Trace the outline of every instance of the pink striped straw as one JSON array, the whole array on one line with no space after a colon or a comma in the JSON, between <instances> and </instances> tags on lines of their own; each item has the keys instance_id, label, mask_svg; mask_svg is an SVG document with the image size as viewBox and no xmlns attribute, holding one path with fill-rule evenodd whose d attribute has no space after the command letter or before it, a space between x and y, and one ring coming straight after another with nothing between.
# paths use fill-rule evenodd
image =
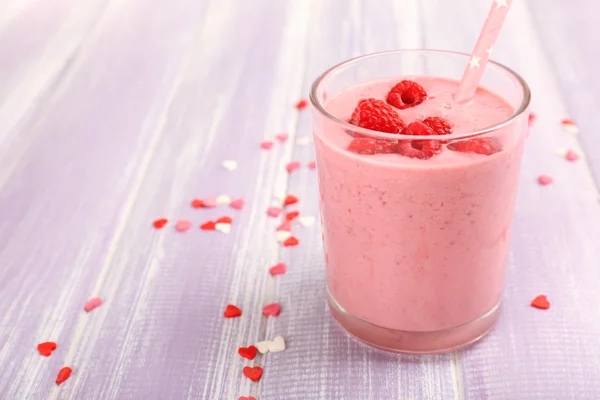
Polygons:
<instances>
[{"instance_id":1,"label":"pink striped straw","mask_svg":"<svg viewBox=\"0 0 600 400\"><path fill-rule=\"evenodd\" d=\"M494 0L477 42L473 51L469 62L465 69L464 73L454 98L457 103L463 103L473 98L486 66L493 49L493 46L499 34L511 4L513 0Z\"/></svg>"}]
</instances>

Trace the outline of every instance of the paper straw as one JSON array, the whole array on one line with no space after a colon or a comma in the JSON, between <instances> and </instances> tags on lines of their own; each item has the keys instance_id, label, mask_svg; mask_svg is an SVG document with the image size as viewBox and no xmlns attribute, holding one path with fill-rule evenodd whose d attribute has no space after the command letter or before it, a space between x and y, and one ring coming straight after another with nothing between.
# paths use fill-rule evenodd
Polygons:
<instances>
[{"instance_id":1,"label":"paper straw","mask_svg":"<svg viewBox=\"0 0 600 400\"><path fill-rule=\"evenodd\" d=\"M462 103L472 99L483 74L488 61L493 49L493 46L499 34L511 4L513 0L494 0L477 42L473 51L469 62L465 69L464 73L454 98L457 103Z\"/></svg>"}]
</instances>

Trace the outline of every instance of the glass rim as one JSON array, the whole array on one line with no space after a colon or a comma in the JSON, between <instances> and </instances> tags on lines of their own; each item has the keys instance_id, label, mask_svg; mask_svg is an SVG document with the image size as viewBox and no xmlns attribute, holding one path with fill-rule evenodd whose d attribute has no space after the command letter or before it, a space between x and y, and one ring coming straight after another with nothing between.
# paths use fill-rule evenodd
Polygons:
<instances>
[{"instance_id":1,"label":"glass rim","mask_svg":"<svg viewBox=\"0 0 600 400\"><path fill-rule=\"evenodd\" d=\"M423 136L413 135L401 135L400 138L398 133L386 133L363 128L352 124L336 117L327 111L317 96L317 90L321 83L331 74L340 68L363 60L396 53L429 53L464 56L468 58L472 56L467 53L446 50L428 49L405 49L403 50L391 50L367 54L349 59L335 65L316 78L311 87L309 98L312 104L322 115L350 131L373 137L378 137L383 139L398 140L414 140L423 139ZM494 125L478 130L460 133L455 133L443 135L428 135L427 139L451 140L474 137L500 129L509 125L523 114L529 106L531 98L531 91L525 80L517 73L508 67L495 61L489 60L489 62L505 72L519 83L523 92L523 97L520 105L508 118Z\"/></svg>"}]
</instances>

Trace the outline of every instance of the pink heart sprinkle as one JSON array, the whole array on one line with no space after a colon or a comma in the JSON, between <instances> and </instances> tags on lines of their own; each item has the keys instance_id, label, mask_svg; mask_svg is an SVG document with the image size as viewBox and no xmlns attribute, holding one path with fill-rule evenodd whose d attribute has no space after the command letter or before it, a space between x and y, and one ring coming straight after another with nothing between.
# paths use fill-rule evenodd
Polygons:
<instances>
[{"instance_id":1,"label":"pink heart sprinkle","mask_svg":"<svg viewBox=\"0 0 600 400\"><path fill-rule=\"evenodd\" d=\"M269 207L267 210L267 215L271 217L278 217L282 211L282 209L278 207Z\"/></svg>"},{"instance_id":2,"label":"pink heart sprinkle","mask_svg":"<svg viewBox=\"0 0 600 400\"><path fill-rule=\"evenodd\" d=\"M188 230L192 225L192 223L188 220L178 220L175 226L178 232L184 232Z\"/></svg>"},{"instance_id":3,"label":"pink heart sprinkle","mask_svg":"<svg viewBox=\"0 0 600 400\"><path fill-rule=\"evenodd\" d=\"M213 196L209 196L201 200L202 202L203 207L209 208L213 208L217 207L217 203L216 199Z\"/></svg>"},{"instance_id":4,"label":"pink heart sprinkle","mask_svg":"<svg viewBox=\"0 0 600 400\"><path fill-rule=\"evenodd\" d=\"M245 202L242 198L237 198L239 199L235 199L230 202L230 207L240 210L244 208Z\"/></svg>"},{"instance_id":5,"label":"pink heart sprinkle","mask_svg":"<svg viewBox=\"0 0 600 400\"><path fill-rule=\"evenodd\" d=\"M309 169L313 169L312 170L316 169L316 162L314 161L310 161L307 165Z\"/></svg>"},{"instance_id":6,"label":"pink heart sprinkle","mask_svg":"<svg viewBox=\"0 0 600 400\"><path fill-rule=\"evenodd\" d=\"M291 232L291 221L288 220L284 220L281 225L276 228L276 231L286 231Z\"/></svg>"},{"instance_id":7,"label":"pink heart sprinkle","mask_svg":"<svg viewBox=\"0 0 600 400\"><path fill-rule=\"evenodd\" d=\"M273 146L273 142L271 141L264 141L260 143L260 147L265 150L270 150Z\"/></svg>"},{"instance_id":8,"label":"pink heart sprinkle","mask_svg":"<svg viewBox=\"0 0 600 400\"><path fill-rule=\"evenodd\" d=\"M84 306L84 310L87 312L89 312L98 307L102 305L102 303L103 303L101 298L95 297L97 298L93 298L87 301Z\"/></svg>"},{"instance_id":9,"label":"pink heart sprinkle","mask_svg":"<svg viewBox=\"0 0 600 400\"><path fill-rule=\"evenodd\" d=\"M547 175L541 175L538 177L538 181L540 185L548 185L552 183L553 182L553 178Z\"/></svg>"},{"instance_id":10,"label":"pink heart sprinkle","mask_svg":"<svg viewBox=\"0 0 600 400\"><path fill-rule=\"evenodd\" d=\"M288 140L289 135L286 133L279 133L276 135L276 139L281 142L284 142Z\"/></svg>"},{"instance_id":11,"label":"pink heart sprinkle","mask_svg":"<svg viewBox=\"0 0 600 400\"><path fill-rule=\"evenodd\" d=\"M281 310L279 303L273 303L263 307L263 315L270 316L277 316L280 314Z\"/></svg>"},{"instance_id":12,"label":"pink heart sprinkle","mask_svg":"<svg viewBox=\"0 0 600 400\"><path fill-rule=\"evenodd\" d=\"M301 164L299 161L292 161L286 165L286 171L287 169L288 173L291 173L299 168L300 168Z\"/></svg>"},{"instance_id":13,"label":"pink heart sprinkle","mask_svg":"<svg viewBox=\"0 0 600 400\"><path fill-rule=\"evenodd\" d=\"M286 273L287 269L286 264L282 263L278 263L269 269L269 273L274 276L275 275L280 275Z\"/></svg>"},{"instance_id":14,"label":"pink heart sprinkle","mask_svg":"<svg viewBox=\"0 0 600 400\"><path fill-rule=\"evenodd\" d=\"M575 161L579 159L579 156L572 150L568 150L566 154L565 155L565 159L572 162L573 161Z\"/></svg>"}]
</instances>

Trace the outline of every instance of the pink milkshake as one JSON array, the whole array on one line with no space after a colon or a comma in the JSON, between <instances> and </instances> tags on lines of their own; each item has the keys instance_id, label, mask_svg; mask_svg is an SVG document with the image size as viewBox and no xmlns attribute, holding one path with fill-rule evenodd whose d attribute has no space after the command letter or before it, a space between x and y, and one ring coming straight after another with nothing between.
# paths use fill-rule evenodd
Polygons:
<instances>
[{"instance_id":1,"label":"pink milkshake","mask_svg":"<svg viewBox=\"0 0 600 400\"><path fill-rule=\"evenodd\" d=\"M320 192L328 293L332 314L348 332L371 345L394 351L417 353L447 351L474 342L490 330L498 317L504 286L514 205L527 122L528 90L521 78L498 64L489 68L500 82L490 85L493 91L479 88L473 101L458 105L453 100L460 68L439 69L432 75L422 74L424 64L459 64L464 56L445 52L408 51L383 53L352 60L332 69L316 81L311 95ZM494 90L494 86L513 90Z\"/></svg>"}]
</instances>

